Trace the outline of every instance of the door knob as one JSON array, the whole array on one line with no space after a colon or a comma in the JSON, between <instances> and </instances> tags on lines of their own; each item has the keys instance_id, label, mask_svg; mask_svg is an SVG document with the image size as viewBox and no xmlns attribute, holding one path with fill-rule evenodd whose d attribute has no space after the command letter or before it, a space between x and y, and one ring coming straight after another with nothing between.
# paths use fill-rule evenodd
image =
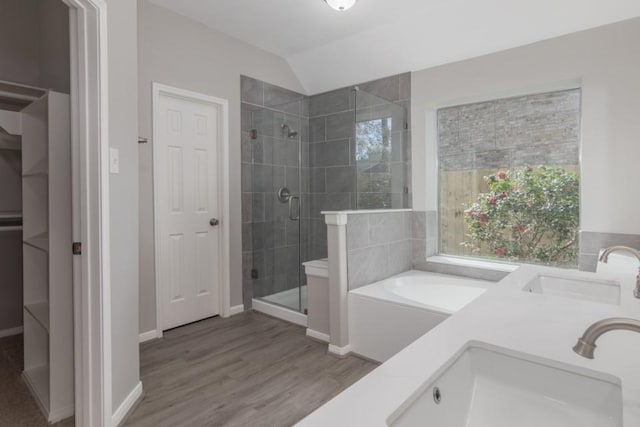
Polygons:
<instances>
[{"instance_id":1,"label":"door knob","mask_svg":"<svg viewBox=\"0 0 640 427\"><path fill-rule=\"evenodd\" d=\"M211 218L209 222L211 226L217 226L219 224L219 220L215 218Z\"/></svg>"}]
</instances>

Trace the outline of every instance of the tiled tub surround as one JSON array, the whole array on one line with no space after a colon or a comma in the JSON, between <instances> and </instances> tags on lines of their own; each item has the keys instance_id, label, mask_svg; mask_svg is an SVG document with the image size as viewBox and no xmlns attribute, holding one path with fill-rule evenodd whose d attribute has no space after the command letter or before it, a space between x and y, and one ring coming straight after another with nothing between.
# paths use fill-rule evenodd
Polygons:
<instances>
[{"instance_id":1,"label":"tiled tub surround","mask_svg":"<svg viewBox=\"0 0 640 427\"><path fill-rule=\"evenodd\" d=\"M373 210L369 211L354 211L349 213L346 226L347 232L347 241L349 284L350 290L382 280L413 268L426 270L425 266L427 258L436 254L437 246L437 216L435 211L422 211L400 210L380 211Z\"/></svg>"},{"instance_id":2,"label":"tiled tub surround","mask_svg":"<svg viewBox=\"0 0 640 427\"><path fill-rule=\"evenodd\" d=\"M348 215L347 230L347 258L349 290L353 290L411 269L412 263L412 243L413 211L397 211L395 212L373 213L356 213Z\"/></svg>"}]
</instances>

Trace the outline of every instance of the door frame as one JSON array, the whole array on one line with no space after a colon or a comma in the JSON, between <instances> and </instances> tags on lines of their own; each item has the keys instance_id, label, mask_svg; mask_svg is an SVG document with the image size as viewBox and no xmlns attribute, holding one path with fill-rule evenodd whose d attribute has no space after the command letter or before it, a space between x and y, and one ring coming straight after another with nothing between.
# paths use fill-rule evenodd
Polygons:
<instances>
[{"instance_id":1,"label":"door frame","mask_svg":"<svg viewBox=\"0 0 640 427\"><path fill-rule=\"evenodd\" d=\"M221 237L219 241L220 267L218 272L219 294L219 312L221 317L230 317L230 223L229 155L229 104L228 100L159 83L154 81L152 85L152 100L153 142L155 142L160 133L159 106L160 97L164 95L188 101L212 106L217 109L220 126L218 133L220 143L218 149L217 164L220 177L218 181L218 204L220 211L220 221ZM159 339L163 334L162 316L163 312L162 307L159 260L160 260L160 247L159 242L161 238L159 226L159 214L161 210L158 199L154 196L155 278L156 308L156 335ZM158 152L153 145L153 171L154 193L159 186L161 167Z\"/></svg>"},{"instance_id":2,"label":"door frame","mask_svg":"<svg viewBox=\"0 0 640 427\"><path fill-rule=\"evenodd\" d=\"M112 415L111 309L110 262L110 205L108 155L109 150L107 24L107 6L105 0L61 0L69 7L71 96L72 206L72 237L74 242L82 242L82 255L73 257L74 323L74 360L75 424L88 427L112 426Z\"/></svg>"}]
</instances>

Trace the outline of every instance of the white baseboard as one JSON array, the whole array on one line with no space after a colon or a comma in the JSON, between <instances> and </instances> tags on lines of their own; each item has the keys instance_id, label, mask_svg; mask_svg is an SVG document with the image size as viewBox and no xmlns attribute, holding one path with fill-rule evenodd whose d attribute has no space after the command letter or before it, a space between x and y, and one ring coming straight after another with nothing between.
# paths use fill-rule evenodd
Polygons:
<instances>
[{"instance_id":1,"label":"white baseboard","mask_svg":"<svg viewBox=\"0 0 640 427\"><path fill-rule=\"evenodd\" d=\"M136 404L142 395L143 389L142 384L140 381L134 388L115 411L112 416L112 426L116 427L120 425L132 409Z\"/></svg>"},{"instance_id":2,"label":"white baseboard","mask_svg":"<svg viewBox=\"0 0 640 427\"><path fill-rule=\"evenodd\" d=\"M139 334L139 343L143 343L151 340L156 339L161 337L161 334L158 334L157 330L153 330L142 333Z\"/></svg>"},{"instance_id":3,"label":"white baseboard","mask_svg":"<svg viewBox=\"0 0 640 427\"><path fill-rule=\"evenodd\" d=\"M347 345L343 347L340 347L330 344L329 343L328 348L329 353L330 353L339 357L343 357L348 356L351 352L351 346Z\"/></svg>"},{"instance_id":4,"label":"white baseboard","mask_svg":"<svg viewBox=\"0 0 640 427\"><path fill-rule=\"evenodd\" d=\"M330 336L327 334L323 333L307 328L306 331L306 335L309 337L314 339L325 343L329 343L330 341Z\"/></svg>"},{"instance_id":5,"label":"white baseboard","mask_svg":"<svg viewBox=\"0 0 640 427\"><path fill-rule=\"evenodd\" d=\"M16 335L23 333L23 327L21 326L19 327L12 328L1 330L0 331L0 338Z\"/></svg>"},{"instance_id":6,"label":"white baseboard","mask_svg":"<svg viewBox=\"0 0 640 427\"><path fill-rule=\"evenodd\" d=\"M240 313L244 311L244 305L240 304L242 305L238 305L230 307L229 312L229 316L232 316Z\"/></svg>"},{"instance_id":7,"label":"white baseboard","mask_svg":"<svg viewBox=\"0 0 640 427\"><path fill-rule=\"evenodd\" d=\"M305 327L307 326L307 316L299 312L288 309L259 300L253 298L252 303L253 309L259 312Z\"/></svg>"}]
</instances>

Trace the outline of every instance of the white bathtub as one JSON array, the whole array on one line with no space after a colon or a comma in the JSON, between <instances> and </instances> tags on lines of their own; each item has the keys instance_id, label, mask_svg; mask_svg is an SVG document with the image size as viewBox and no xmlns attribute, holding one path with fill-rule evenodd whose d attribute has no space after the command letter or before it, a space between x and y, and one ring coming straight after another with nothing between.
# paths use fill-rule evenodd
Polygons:
<instances>
[{"instance_id":1,"label":"white bathtub","mask_svg":"<svg viewBox=\"0 0 640 427\"><path fill-rule=\"evenodd\" d=\"M388 279L350 291L348 296L349 336L351 348L353 352L374 360L383 362L481 295L493 283L478 280L413 270L392 277Z\"/></svg>"}]
</instances>

